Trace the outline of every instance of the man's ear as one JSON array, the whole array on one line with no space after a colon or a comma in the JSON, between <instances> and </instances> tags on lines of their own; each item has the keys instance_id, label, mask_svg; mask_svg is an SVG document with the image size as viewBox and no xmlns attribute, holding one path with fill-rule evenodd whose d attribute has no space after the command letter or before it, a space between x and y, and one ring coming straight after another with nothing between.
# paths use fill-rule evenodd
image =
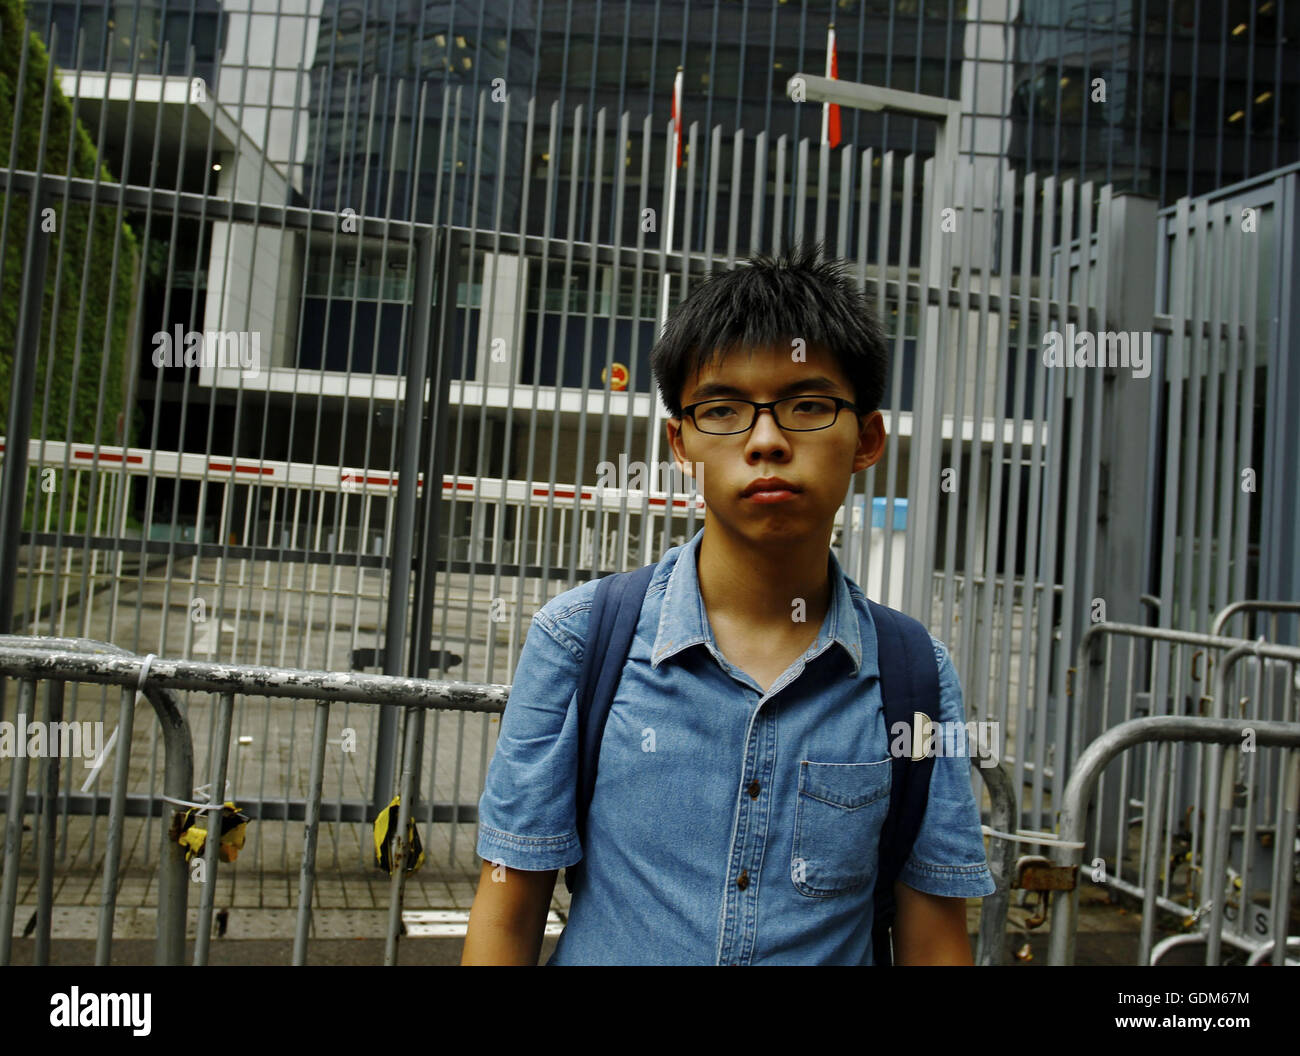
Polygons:
<instances>
[{"instance_id":1,"label":"man's ear","mask_svg":"<svg viewBox=\"0 0 1300 1056\"><path fill-rule=\"evenodd\" d=\"M676 416L666 419L665 428L669 446L676 460L680 462L688 462L689 460L686 456L682 426L683 420Z\"/></svg>"},{"instance_id":2,"label":"man's ear","mask_svg":"<svg viewBox=\"0 0 1300 1056\"><path fill-rule=\"evenodd\" d=\"M668 435L670 448L676 464L685 476L692 479L696 479L695 465L686 450L685 441L685 433L683 429L683 419L674 417L666 420L665 425ZM698 479L695 486L699 487Z\"/></svg>"},{"instance_id":3,"label":"man's ear","mask_svg":"<svg viewBox=\"0 0 1300 1056\"><path fill-rule=\"evenodd\" d=\"M886 447L886 435L883 414L878 410L860 417L858 445L853 466L854 472L873 466L883 457Z\"/></svg>"}]
</instances>

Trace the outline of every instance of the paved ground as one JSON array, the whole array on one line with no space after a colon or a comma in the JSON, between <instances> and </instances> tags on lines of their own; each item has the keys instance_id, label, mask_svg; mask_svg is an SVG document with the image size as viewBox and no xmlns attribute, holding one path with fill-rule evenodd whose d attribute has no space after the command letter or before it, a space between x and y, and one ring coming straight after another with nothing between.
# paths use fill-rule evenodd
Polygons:
<instances>
[{"instance_id":1,"label":"paved ground","mask_svg":"<svg viewBox=\"0 0 1300 1056\"><path fill-rule=\"evenodd\" d=\"M284 933L293 926L288 915L280 919L261 910L232 914L227 936L211 941L210 963L214 965L289 965L292 953L292 939ZM331 911L321 915L319 932L309 946L309 963L325 965L383 964L383 914ZM1076 963L1098 965L1134 964L1136 958L1138 919L1108 907L1085 912L1077 945ZM400 942L399 959L403 965L458 965L464 938L406 938ZM1008 933L1009 964L1024 966L1046 964L1047 935L1045 930L1028 934ZM61 964L92 964L94 957L94 942L88 938L56 939L52 944L51 962ZM151 965L154 953L151 938L123 938L114 940L113 964ZM14 945L14 964L32 964L34 940L17 939ZM1169 958L1169 963L1199 964L1192 949ZM557 940L552 936L543 941L541 963L549 957ZM56 935L74 922L66 917L61 928L56 920ZM978 913L973 907L970 913L972 928L976 925ZM250 937L257 932L273 932L275 937ZM1030 946L1031 957L1023 956L1025 942ZM337 934L352 928L356 936ZM187 955L192 955L192 943L187 946Z\"/></svg>"},{"instance_id":2,"label":"paved ground","mask_svg":"<svg viewBox=\"0 0 1300 1056\"><path fill-rule=\"evenodd\" d=\"M309 959L316 964L382 964L387 917L385 877L380 872L335 876L336 894L349 896L352 906L323 906L315 912ZM415 919L441 909L448 921L444 928L458 933L442 937L403 937L399 949L402 964L458 964L463 940L463 922L473 899L474 884L462 875L424 869L408 890L405 906L412 931L419 929ZM232 886L219 894L235 893L233 901L219 896L217 906L227 911L225 935L212 937L211 964L290 964L296 913L288 898L284 908L272 909L248 905ZM1088 886L1082 894L1076 962L1082 964L1117 965L1136 963L1140 914L1125 906L1110 903L1106 893ZM93 964L97 895L87 891L86 905L58 905L52 924L54 963ZM114 964L152 964L156 911L152 905L121 905L115 919ZM1007 927L1007 964L1045 965L1048 929L1027 927L1033 907L1013 904ZM34 889L27 875L15 918L14 964L31 964L35 940L20 937L34 914ZM552 934L543 942L542 961L549 957L567 912L568 895L560 882L552 906ZM973 943L979 928L980 902L968 904L968 927ZM267 890L287 890L297 877L269 876ZM1170 963L1198 963L1196 947L1172 954ZM191 899L188 934L192 944L197 917L196 898ZM1158 921L1158 936L1171 933L1171 917ZM65 900L71 881L64 884Z\"/></svg>"}]
</instances>

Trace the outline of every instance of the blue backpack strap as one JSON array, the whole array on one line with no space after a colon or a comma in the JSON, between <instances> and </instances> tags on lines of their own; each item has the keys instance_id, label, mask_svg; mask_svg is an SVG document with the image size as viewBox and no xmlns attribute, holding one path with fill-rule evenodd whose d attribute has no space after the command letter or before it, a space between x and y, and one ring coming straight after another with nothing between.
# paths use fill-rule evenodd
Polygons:
<instances>
[{"instance_id":1,"label":"blue backpack strap","mask_svg":"<svg viewBox=\"0 0 1300 1056\"><path fill-rule=\"evenodd\" d=\"M907 744L911 747L914 712L922 712L934 721L939 718L938 670L931 637L925 626L910 616L868 600L877 636L880 685L883 700L887 738L891 744L895 741L894 731L899 723L907 725ZM910 751L902 757L893 757L891 797L882 833L874 895L873 950L875 965L892 965L890 930L896 913L894 886L909 857L924 818L934 761L933 757L912 761Z\"/></svg>"},{"instance_id":2,"label":"blue backpack strap","mask_svg":"<svg viewBox=\"0 0 1300 1056\"><path fill-rule=\"evenodd\" d=\"M575 801L577 830L586 854L586 819L594 790L599 752L606 720L632 643L645 595L656 566L652 563L627 573L616 573L600 579L595 590L578 689L578 723L579 753ZM580 872L579 864L565 869L565 886L572 892Z\"/></svg>"}]
</instances>

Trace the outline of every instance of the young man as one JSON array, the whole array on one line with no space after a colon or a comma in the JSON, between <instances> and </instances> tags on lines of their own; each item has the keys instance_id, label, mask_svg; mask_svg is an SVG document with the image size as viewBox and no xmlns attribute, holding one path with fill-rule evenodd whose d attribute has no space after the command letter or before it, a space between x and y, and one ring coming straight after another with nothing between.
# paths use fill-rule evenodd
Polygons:
<instances>
[{"instance_id":1,"label":"young man","mask_svg":"<svg viewBox=\"0 0 1300 1056\"><path fill-rule=\"evenodd\" d=\"M461 963L536 964L558 869L583 860L583 877L550 964L872 964L873 894L881 830L889 805L891 756L880 691L876 636L864 593L842 571L830 547L833 521L853 474L878 462L886 448L881 403L887 370L887 345L844 261L822 260L808 247L787 258L758 257L707 279L678 307L652 353L653 371L671 417L666 430L676 462L697 476L707 509L706 524L689 542L666 551L647 590L635 636L605 727L584 846L574 827L578 745L575 697L596 580L559 595L533 616L479 807L481 876ZM993 893L966 756L935 757L924 822L896 889L893 960L899 964L972 964L964 900ZM933 639L944 722L965 721L961 689L944 645Z\"/></svg>"}]
</instances>

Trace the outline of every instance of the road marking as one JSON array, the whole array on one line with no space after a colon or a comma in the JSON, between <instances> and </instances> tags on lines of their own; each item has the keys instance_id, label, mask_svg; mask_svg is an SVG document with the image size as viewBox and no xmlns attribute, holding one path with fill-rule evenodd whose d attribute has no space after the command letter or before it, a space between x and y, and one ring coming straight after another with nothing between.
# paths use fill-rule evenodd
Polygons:
<instances>
[{"instance_id":1,"label":"road marking","mask_svg":"<svg viewBox=\"0 0 1300 1056\"><path fill-rule=\"evenodd\" d=\"M464 937L466 933L469 911L453 910L427 910L425 911L403 911L402 917L407 937ZM553 910L548 913L544 936L559 936L563 930L564 925L557 913Z\"/></svg>"}]
</instances>

